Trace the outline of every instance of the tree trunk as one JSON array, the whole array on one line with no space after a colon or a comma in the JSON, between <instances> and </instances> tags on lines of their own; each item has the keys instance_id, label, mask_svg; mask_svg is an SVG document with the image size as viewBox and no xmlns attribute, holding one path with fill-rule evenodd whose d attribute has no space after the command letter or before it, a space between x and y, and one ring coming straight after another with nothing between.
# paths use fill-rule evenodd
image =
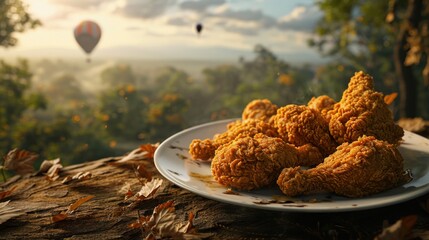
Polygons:
<instances>
[{"instance_id":1,"label":"tree trunk","mask_svg":"<svg viewBox=\"0 0 429 240\"><path fill-rule=\"evenodd\" d=\"M177 222L186 222L190 213L196 214L192 224L199 234L209 239L372 239L382 231L382 227L386 222L390 224L407 215L418 215L418 222L413 229L422 231L429 226L429 215L421 206L429 206L428 195L401 204L370 210L339 213L334 214L278 212L237 206L210 200L178 187L164 179L162 186L155 196L139 201L125 200L126 193L121 191L126 182L132 186L141 186L136 170L129 165L119 165L115 164L120 158L108 158L66 167L60 173L60 178L55 181L46 180L46 176L34 176L11 180L0 187L4 189L13 190L9 196L1 201L10 200L9 205L22 211L23 215L12 218L0 225L0 239L145 239L149 233L139 228L131 228L130 224L136 223L139 216L150 216L157 205L173 200ZM63 221L53 222L52 217L66 210L79 199L91 195L96 196L80 206ZM92 172L92 178L63 184L61 181L68 176L72 176L80 172ZM147 172L151 173L153 178L161 178L151 160L140 160L138 165L144 165Z\"/></svg>"},{"instance_id":2,"label":"tree trunk","mask_svg":"<svg viewBox=\"0 0 429 240\"><path fill-rule=\"evenodd\" d=\"M409 0L407 10L405 24L402 25L399 33L397 42L395 46L394 53L395 68L399 81L400 100L399 109L400 117L407 118L412 118L417 116L418 106L418 85L417 80L414 74L412 65L408 66L405 65L405 61L409 47L408 48L407 38L410 30L417 27L420 21L422 2L422 0Z\"/></svg>"}]
</instances>

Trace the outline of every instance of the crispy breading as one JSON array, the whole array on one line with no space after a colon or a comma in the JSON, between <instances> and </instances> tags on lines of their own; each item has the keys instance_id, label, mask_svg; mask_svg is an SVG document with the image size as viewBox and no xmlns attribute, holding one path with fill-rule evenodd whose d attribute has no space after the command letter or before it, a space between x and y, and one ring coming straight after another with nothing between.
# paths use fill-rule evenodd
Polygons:
<instances>
[{"instance_id":1,"label":"crispy breading","mask_svg":"<svg viewBox=\"0 0 429 240\"><path fill-rule=\"evenodd\" d=\"M336 101L330 97L326 95L322 95L317 97L312 97L310 100L307 104L307 106L313 109L318 111L326 121L328 123L329 123L331 116L331 111L336 103Z\"/></svg>"},{"instance_id":2,"label":"crispy breading","mask_svg":"<svg viewBox=\"0 0 429 240\"><path fill-rule=\"evenodd\" d=\"M277 132L273 126L263 121L256 119L248 119L244 120L238 120L231 123L227 127L227 131L216 135L211 139L194 139L191 143L189 147L189 152L193 159L204 160L211 160L214 156L216 149L223 145L228 144L234 140L240 138L249 136L251 137L259 133L269 136L274 137L278 136Z\"/></svg>"},{"instance_id":3,"label":"crispy breading","mask_svg":"<svg viewBox=\"0 0 429 240\"><path fill-rule=\"evenodd\" d=\"M260 188L275 183L278 175L285 166L295 166L300 165L297 154L296 149L290 145L286 144L282 139L259 134L253 137L245 137L237 139L227 145L224 145L217 149L211 164L211 168L213 176L220 184L240 190L250 190Z\"/></svg>"},{"instance_id":4,"label":"crispy breading","mask_svg":"<svg viewBox=\"0 0 429 240\"><path fill-rule=\"evenodd\" d=\"M297 105L291 104L286 106L279 108L276 115L273 118L274 126L282 139L289 143L299 146L310 144L319 149L323 156L326 156L334 152L338 144L334 141L329 132L329 127L327 123L318 111L303 105Z\"/></svg>"},{"instance_id":5,"label":"crispy breading","mask_svg":"<svg viewBox=\"0 0 429 240\"><path fill-rule=\"evenodd\" d=\"M352 142L364 135L371 135L376 137L381 140L385 140L391 143L397 143L401 140L404 133L402 128L395 124L392 114L389 109L383 98L383 94L373 90L373 79L370 75L366 74L361 71L356 73L351 79L347 89L343 92L342 99L336 104L331 112L331 116L329 124L330 133L339 144L346 142Z\"/></svg>"},{"instance_id":6,"label":"crispy breading","mask_svg":"<svg viewBox=\"0 0 429 240\"><path fill-rule=\"evenodd\" d=\"M277 105L272 103L270 100L266 99L257 99L248 103L244 109L242 113L242 118L243 120L250 119L258 119L264 121L269 121L269 120L272 116L276 114L278 107Z\"/></svg>"},{"instance_id":7,"label":"crispy breading","mask_svg":"<svg viewBox=\"0 0 429 240\"><path fill-rule=\"evenodd\" d=\"M361 197L380 192L408 182L411 178L403 168L403 159L396 146L385 141L379 140L372 136L363 136L351 143L344 143L337 148L337 151L325 159L324 162L313 168L307 170L303 170L299 167L289 168L285 168L281 173L277 181L277 183L284 194L289 196L293 196L324 191L336 193L336 194L349 197Z\"/></svg>"}]
</instances>

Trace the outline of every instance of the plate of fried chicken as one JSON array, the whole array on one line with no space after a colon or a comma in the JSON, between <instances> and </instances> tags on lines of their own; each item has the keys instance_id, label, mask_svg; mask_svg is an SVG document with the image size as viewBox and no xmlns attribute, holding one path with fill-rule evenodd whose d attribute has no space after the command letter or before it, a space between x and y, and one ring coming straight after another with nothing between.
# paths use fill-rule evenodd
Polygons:
<instances>
[{"instance_id":1,"label":"plate of fried chicken","mask_svg":"<svg viewBox=\"0 0 429 240\"><path fill-rule=\"evenodd\" d=\"M157 168L162 175L176 185L202 196L219 201L242 206L282 211L323 212L364 210L399 203L422 195L429 192L429 140L416 134L405 131L394 122L389 106L392 100L374 89L372 76L358 71L350 80L348 87L343 93L341 100L337 102L327 96L314 97L305 105L294 105L278 106L265 99L257 99L251 102L244 108L241 118L224 120L203 124L181 131L162 142L155 152L154 160Z\"/></svg>"}]
</instances>

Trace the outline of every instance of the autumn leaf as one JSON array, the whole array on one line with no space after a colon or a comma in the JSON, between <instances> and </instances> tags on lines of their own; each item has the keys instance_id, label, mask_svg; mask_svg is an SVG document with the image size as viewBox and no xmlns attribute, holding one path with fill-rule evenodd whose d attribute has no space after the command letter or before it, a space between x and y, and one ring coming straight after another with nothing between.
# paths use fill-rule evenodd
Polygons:
<instances>
[{"instance_id":1,"label":"autumn leaf","mask_svg":"<svg viewBox=\"0 0 429 240\"><path fill-rule=\"evenodd\" d=\"M92 173L88 172L80 172L72 176L68 176L63 179L62 183L64 184L68 184L72 182L76 182L86 180L91 178L92 177Z\"/></svg>"},{"instance_id":2,"label":"autumn leaf","mask_svg":"<svg viewBox=\"0 0 429 240\"><path fill-rule=\"evenodd\" d=\"M57 159L49 160L44 160L41 164L39 169L38 174L41 173L47 173L52 166L59 164L61 165L61 163L59 162L61 162L60 158L55 158Z\"/></svg>"},{"instance_id":3,"label":"autumn leaf","mask_svg":"<svg viewBox=\"0 0 429 240\"><path fill-rule=\"evenodd\" d=\"M55 181L56 180L60 177L59 174L63 166L61 163L60 157L56 159L52 160L45 160L43 161L37 174L45 174L47 179L51 181Z\"/></svg>"},{"instance_id":4,"label":"autumn leaf","mask_svg":"<svg viewBox=\"0 0 429 240\"><path fill-rule=\"evenodd\" d=\"M8 205L10 201L8 201L0 203L0 224L1 224L7 221L12 218L25 214L26 213L21 210L13 207L7 206Z\"/></svg>"},{"instance_id":5,"label":"autumn leaf","mask_svg":"<svg viewBox=\"0 0 429 240\"><path fill-rule=\"evenodd\" d=\"M127 182L128 183L125 183L123 187L118 191L120 194L124 194L125 195L124 200L126 200L134 196L134 194L131 188L131 183Z\"/></svg>"},{"instance_id":6,"label":"autumn leaf","mask_svg":"<svg viewBox=\"0 0 429 240\"><path fill-rule=\"evenodd\" d=\"M4 158L4 165L3 165L5 170L12 170L19 174L19 175L23 175L34 172L34 168L33 165L36 160L37 160L38 154L34 153L25 150L21 150L16 148L12 150L8 152L8 153Z\"/></svg>"},{"instance_id":7,"label":"autumn leaf","mask_svg":"<svg viewBox=\"0 0 429 240\"><path fill-rule=\"evenodd\" d=\"M157 144L146 144L140 145L140 149L147 152L147 157L149 158L153 158L154 156L154 154L156 150L159 145L159 143L155 143Z\"/></svg>"},{"instance_id":8,"label":"autumn leaf","mask_svg":"<svg viewBox=\"0 0 429 240\"><path fill-rule=\"evenodd\" d=\"M168 201L155 207L151 216L145 216L139 217L138 221L129 225L129 227L134 228L141 228L145 230L148 234L145 239L161 239L165 238L180 239L200 239L207 238L213 234L207 233L198 233L193 225L194 216L193 212L189 214L188 221L184 223L178 220L176 215L173 201Z\"/></svg>"},{"instance_id":9,"label":"autumn leaf","mask_svg":"<svg viewBox=\"0 0 429 240\"><path fill-rule=\"evenodd\" d=\"M11 194L14 190L16 187L17 186L13 186L11 189L0 192L0 200L1 200L11 195Z\"/></svg>"},{"instance_id":10,"label":"autumn leaf","mask_svg":"<svg viewBox=\"0 0 429 240\"><path fill-rule=\"evenodd\" d=\"M398 93L395 92L384 96L384 102L388 105L389 105L397 98L398 94Z\"/></svg>"},{"instance_id":11,"label":"autumn leaf","mask_svg":"<svg viewBox=\"0 0 429 240\"><path fill-rule=\"evenodd\" d=\"M142 145L138 148L133 150L120 160L115 163L124 163L131 162L143 159L152 159L155 151L159 144L145 144L143 145Z\"/></svg>"},{"instance_id":12,"label":"autumn leaf","mask_svg":"<svg viewBox=\"0 0 429 240\"><path fill-rule=\"evenodd\" d=\"M152 179L152 174L148 171L146 169L144 164L139 164L136 168L135 172L139 180L142 179L146 180L140 182L151 181Z\"/></svg>"},{"instance_id":13,"label":"autumn leaf","mask_svg":"<svg viewBox=\"0 0 429 240\"><path fill-rule=\"evenodd\" d=\"M69 205L68 209L65 211L63 211L58 214L52 216L51 219L52 222L55 223L59 221L61 221L65 219L71 214L72 214L76 211L79 206L95 197L96 196L91 195L79 199L75 202Z\"/></svg>"},{"instance_id":14,"label":"autumn leaf","mask_svg":"<svg viewBox=\"0 0 429 240\"><path fill-rule=\"evenodd\" d=\"M411 234L413 228L417 221L417 216L415 215L409 215L411 216L406 216L398 220L397 222L392 225L388 227L383 229L382 233L375 237L375 240L389 240L404 239Z\"/></svg>"},{"instance_id":15,"label":"autumn leaf","mask_svg":"<svg viewBox=\"0 0 429 240\"><path fill-rule=\"evenodd\" d=\"M163 180L159 178L153 178L152 181L148 182L144 185L142 187L140 191L136 193L137 198L140 199L145 199L151 197L153 197L161 186L163 182Z\"/></svg>"}]
</instances>

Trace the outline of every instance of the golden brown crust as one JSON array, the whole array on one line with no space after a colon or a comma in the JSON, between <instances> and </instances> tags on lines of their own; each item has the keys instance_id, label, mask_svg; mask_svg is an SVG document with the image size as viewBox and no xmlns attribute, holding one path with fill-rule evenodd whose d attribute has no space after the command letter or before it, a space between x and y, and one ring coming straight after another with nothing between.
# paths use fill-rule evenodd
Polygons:
<instances>
[{"instance_id":1,"label":"golden brown crust","mask_svg":"<svg viewBox=\"0 0 429 240\"><path fill-rule=\"evenodd\" d=\"M337 103L331 112L331 116L329 124L330 133L339 144L346 142L352 142L356 140L361 136L366 135L370 135L375 136L379 139L387 141L390 143L397 143L401 140L404 133L402 128L395 124L392 114L389 109L383 98L383 94L373 90L373 81L372 77L362 72L357 72L351 79L348 87L344 92L341 101Z\"/></svg>"},{"instance_id":2,"label":"golden brown crust","mask_svg":"<svg viewBox=\"0 0 429 240\"><path fill-rule=\"evenodd\" d=\"M373 136L364 136L351 143L345 143L338 147L337 151L325 159L324 162L312 169L304 170L298 168L285 168L278 178L277 183L284 194L290 196L294 196L321 191L333 192L339 195L350 197L361 197L380 192L397 186L410 180L409 175L403 170L403 159L396 146L385 141L378 140Z\"/></svg>"},{"instance_id":3,"label":"golden brown crust","mask_svg":"<svg viewBox=\"0 0 429 240\"><path fill-rule=\"evenodd\" d=\"M326 156L334 152L337 144L331 136L326 122L318 111L303 105L295 105L291 104L278 109L277 114L273 117L275 126L280 137L289 143L299 146L310 144L318 148L323 155Z\"/></svg>"},{"instance_id":4,"label":"golden brown crust","mask_svg":"<svg viewBox=\"0 0 429 240\"><path fill-rule=\"evenodd\" d=\"M266 99L257 99L248 103L246 107L244 109L242 113L242 118L243 120L250 119L258 119L264 121L268 121L272 116L276 114L278 107L277 105L273 104L270 100Z\"/></svg>"},{"instance_id":5,"label":"golden brown crust","mask_svg":"<svg viewBox=\"0 0 429 240\"><path fill-rule=\"evenodd\" d=\"M270 137L260 134L253 137L246 137L237 139L228 145L224 145L217 150L212 162L211 167L213 176L220 184L240 190L248 190L257 189L274 183L283 167L288 166L294 166L299 164L295 148L287 144L279 138Z\"/></svg>"}]
</instances>

